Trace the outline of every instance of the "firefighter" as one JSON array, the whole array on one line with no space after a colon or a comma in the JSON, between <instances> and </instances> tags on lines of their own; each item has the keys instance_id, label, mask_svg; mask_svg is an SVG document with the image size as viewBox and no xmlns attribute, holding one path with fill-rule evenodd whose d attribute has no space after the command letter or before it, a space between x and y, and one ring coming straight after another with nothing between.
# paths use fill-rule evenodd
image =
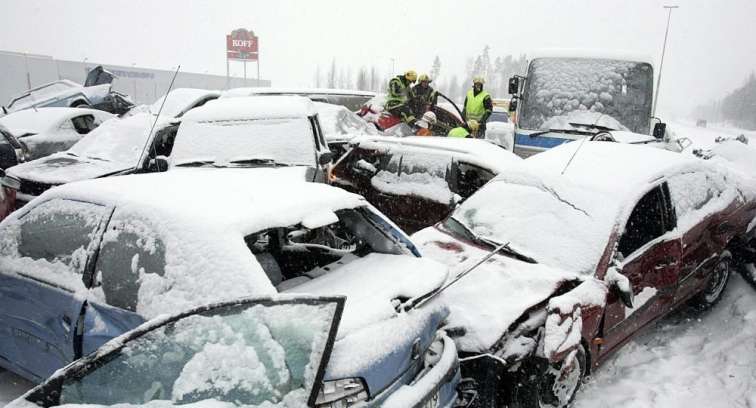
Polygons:
<instances>
[{"instance_id":1,"label":"firefighter","mask_svg":"<svg viewBox=\"0 0 756 408\"><path fill-rule=\"evenodd\" d=\"M478 122L474 120L467 121L467 127L459 126L453 129L448 133L447 137L463 138L470 137L476 137L477 133L479 130L479 126Z\"/></svg>"},{"instance_id":2,"label":"firefighter","mask_svg":"<svg viewBox=\"0 0 756 408\"><path fill-rule=\"evenodd\" d=\"M437 103L438 96L438 92L430 86L432 79L426 74L419 75L417 84L412 89L411 94L412 106L414 115L418 117L422 116L425 112L433 110Z\"/></svg>"},{"instance_id":3,"label":"firefighter","mask_svg":"<svg viewBox=\"0 0 756 408\"><path fill-rule=\"evenodd\" d=\"M387 89L387 96L384 108L393 115L398 117L405 123L411 126L415 123L415 118L410 105L411 85L416 82L417 78L416 72L412 70L408 70L402 75L398 75L390 80Z\"/></svg>"},{"instance_id":4,"label":"firefighter","mask_svg":"<svg viewBox=\"0 0 756 408\"><path fill-rule=\"evenodd\" d=\"M486 129L486 122L492 113L493 107L492 99L489 93L483 90L484 80L482 77L475 77L473 80L473 85L472 89L468 91L463 106L463 119L467 122L473 120L477 122L478 126L477 136L484 137Z\"/></svg>"},{"instance_id":5,"label":"firefighter","mask_svg":"<svg viewBox=\"0 0 756 408\"><path fill-rule=\"evenodd\" d=\"M437 119L434 113L430 111L425 112L420 120L418 120L416 124L418 128L414 135L421 136L431 136L432 134L431 127L436 124Z\"/></svg>"}]
</instances>

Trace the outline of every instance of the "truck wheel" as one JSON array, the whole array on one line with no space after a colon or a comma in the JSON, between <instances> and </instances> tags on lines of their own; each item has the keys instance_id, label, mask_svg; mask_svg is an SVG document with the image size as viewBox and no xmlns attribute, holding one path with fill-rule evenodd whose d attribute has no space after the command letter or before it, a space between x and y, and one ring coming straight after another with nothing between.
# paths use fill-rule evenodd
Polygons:
<instances>
[{"instance_id":1,"label":"truck wheel","mask_svg":"<svg viewBox=\"0 0 756 408\"><path fill-rule=\"evenodd\" d=\"M704 289L692 299L694 305L700 309L705 310L710 308L720 301L724 293L727 283L729 279L732 261L730 256L726 255L721 257L710 273L708 282Z\"/></svg>"},{"instance_id":2,"label":"truck wheel","mask_svg":"<svg viewBox=\"0 0 756 408\"><path fill-rule=\"evenodd\" d=\"M587 353L581 344L572 358L572 362L566 361L555 364L550 364L542 359L526 369L527 375L519 381L512 393L512 402L508 407L517 408L561 408L568 407L573 401L586 373L587 365Z\"/></svg>"}]
</instances>

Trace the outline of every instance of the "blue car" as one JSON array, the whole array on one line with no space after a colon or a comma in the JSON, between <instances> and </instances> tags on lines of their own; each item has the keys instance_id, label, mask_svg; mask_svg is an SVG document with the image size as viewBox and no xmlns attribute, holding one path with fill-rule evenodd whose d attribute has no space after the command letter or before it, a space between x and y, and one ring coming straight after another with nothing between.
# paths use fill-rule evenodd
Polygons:
<instances>
[{"instance_id":1,"label":"blue car","mask_svg":"<svg viewBox=\"0 0 756 408\"><path fill-rule=\"evenodd\" d=\"M341 322L313 404L319 407L363 406L452 407L456 403L459 374L456 346L440 328L449 313L445 307L433 304L411 309L412 300L435 292L447 278L447 267L421 257L408 237L359 196L322 184L304 183L287 169L178 169L159 174L133 175L72 183L49 190L0 223L0 366L38 383L75 360L93 352L108 341L152 319L210 303L251 296L276 297L279 293L346 297Z\"/></svg>"}]
</instances>

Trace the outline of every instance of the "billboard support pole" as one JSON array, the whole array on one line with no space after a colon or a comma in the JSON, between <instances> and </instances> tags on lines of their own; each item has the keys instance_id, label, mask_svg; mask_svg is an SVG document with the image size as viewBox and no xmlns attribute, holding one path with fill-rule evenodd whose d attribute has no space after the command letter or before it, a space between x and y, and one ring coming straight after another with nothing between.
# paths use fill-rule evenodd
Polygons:
<instances>
[{"instance_id":1,"label":"billboard support pole","mask_svg":"<svg viewBox=\"0 0 756 408\"><path fill-rule=\"evenodd\" d=\"M260 87L260 64L259 55L258 53L257 66L257 75L256 86Z\"/></svg>"},{"instance_id":2,"label":"billboard support pole","mask_svg":"<svg viewBox=\"0 0 756 408\"><path fill-rule=\"evenodd\" d=\"M246 60L243 61L244 79L244 85L246 88L247 84L247 67Z\"/></svg>"},{"instance_id":3,"label":"billboard support pole","mask_svg":"<svg viewBox=\"0 0 756 408\"><path fill-rule=\"evenodd\" d=\"M229 88L230 69L230 62L228 58L227 59L227 64L226 83L226 90L230 89Z\"/></svg>"}]
</instances>

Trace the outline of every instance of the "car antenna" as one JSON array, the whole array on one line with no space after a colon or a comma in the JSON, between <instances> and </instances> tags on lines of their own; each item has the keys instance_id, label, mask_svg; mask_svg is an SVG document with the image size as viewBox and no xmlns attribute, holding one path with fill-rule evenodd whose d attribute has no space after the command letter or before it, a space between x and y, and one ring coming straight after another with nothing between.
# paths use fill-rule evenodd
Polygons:
<instances>
[{"instance_id":1,"label":"car antenna","mask_svg":"<svg viewBox=\"0 0 756 408\"><path fill-rule=\"evenodd\" d=\"M437 296L449 287L464 277L485 262L491 258L501 250L509 246L509 242L501 244L484 256L474 264L459 274L452 280L437 290L420 297L414 299L404 306L403 310L406 312L412 309L421 307L428 302Z\"/></svg>"},{"instance_id":2,"label":"car antenna","mask_svg":"<svg viewBox=\"0 0 756 408\"><path fill-rule=\"evenodd\" d=\"M587 135L582 138L582 139L580 144L570 158L563 169L560 174L564 176L564 174L578 152L582 147L588 137ZM596 119L593 124L593 126L596 126L601 117L605 115L602 112Z\"/></svg>"},{"instance_id":3,"label":"car antenna","mask_svg":"<svg viewBox=\"0 0 756 408\"><path fill-rule=\"evenodd\" d=\"M149 133L138 162L137 167L144 163L145 155L150 145L152 145L154 152L156 159L157 157L157 152L156 148L152 142L152 135L156 126L157 122L160 117L162 111L168 96L174 84L174 82L180 69L180 63L176 69L170 83L167 91L164 97Z\"/></svg>"}]
</instances>

